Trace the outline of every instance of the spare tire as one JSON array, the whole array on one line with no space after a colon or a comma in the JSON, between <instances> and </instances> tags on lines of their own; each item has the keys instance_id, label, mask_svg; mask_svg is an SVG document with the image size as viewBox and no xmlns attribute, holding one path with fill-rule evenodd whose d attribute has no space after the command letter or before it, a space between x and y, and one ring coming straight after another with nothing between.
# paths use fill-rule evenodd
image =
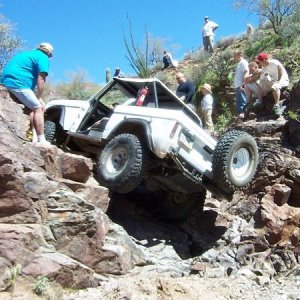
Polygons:
<instances>
[{"instance_id":1,"label":"spare tire","mask_svg":"<svg viewBox=\"0 0 300 300\"><path fill-rule=\"evenodd\" d=\"M214 151L212 164L213 178L218 187L226 192L232 192L246 189L253 178L257 169L258 159L258 150L256 142L252 136L245 132L237 130L232 130L224 134L219 140Z\"/></svg>"}]
</instances>

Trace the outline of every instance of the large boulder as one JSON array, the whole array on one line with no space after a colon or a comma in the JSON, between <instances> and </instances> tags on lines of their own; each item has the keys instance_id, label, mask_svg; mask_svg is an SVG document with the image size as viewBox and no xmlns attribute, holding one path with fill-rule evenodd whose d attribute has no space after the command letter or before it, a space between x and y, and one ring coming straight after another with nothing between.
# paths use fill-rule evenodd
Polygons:
<instances>
[{"instance_id":1,"label":"large boulder","mask_svg":"<svg viewBox=\"0 0 300 300\"><path fill-rule=\"evenodd\" d=\"M117 228L105 214L109 203L108 190L92 179L92 171L93 163L90 158L73 154L66 153L54 146L36 146L27 139L27 131L29 127L29 119L23 105L12 99L6 89L1 86L0 91L0 255L0 289L5 291L9 286L11 281L7 277L8 271L17 265L21 266L22 274L35 277L42 275L54 279L65 287L80 288L98 285L99 274L123 274L129 271L137 264L142 265L146 260L143 253L131 240L122 228ZM119 239L124 241L119 245Z\"/></svg>"}]
</instances>

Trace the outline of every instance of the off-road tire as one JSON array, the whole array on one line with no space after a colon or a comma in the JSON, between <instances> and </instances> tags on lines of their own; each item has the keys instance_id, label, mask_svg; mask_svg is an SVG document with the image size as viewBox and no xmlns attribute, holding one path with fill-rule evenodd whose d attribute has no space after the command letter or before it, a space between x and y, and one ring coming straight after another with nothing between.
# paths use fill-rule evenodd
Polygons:
<instances>
[{"instance_id":1,"label":"off-road tire","mask_svg":"<svg viewBox=\"0 0 300 300\"><path fill-rule=\"evenodd\" d=\"M63 146L65 143L68 137L68 135L66 131L65 131L61 125L62 124L57 124L55 138L55 144L59 147Z\"/></svg>"},{"instance_id":2,"label":"off-road tire","mask_svg":"<svg viewBox=\"0 0 300 300\"><path fill-rule=\"evenodd\" d=\"M161 194L160 204L158 209L161 215L170 221L181 221L186 219L191 216L195 213L202 213L206 195L206 191L204 188L203 191L188 194L184 193L163 191Z\"/></svg>"},{"instance_id":3,"label":"off-road tire","mask_svg":"<svg viewBox=\"0 0 300 300\"><path fill-rule=\"evenodd\" d=\"M136 188L143 178L148 160L148 149L144 148L139 138L132 134L120 134L112 139L104 148L98 157L97 170L98 180L100 184L106 187L111 191L123 194L131 191Z\"/></svg>"},{"instance_id":4,"label":"off-road tire","mask_svg":"<svg viewBox=\"0 0 300 300\"><path fill-rule=\"evenodd\" d=\"M246 189L253 178L257 169L258 153L257 145L254 138L246 132L236 130L232 130L224 134L219 140L214 151L212 164L213 178L218 187L228 193Z\"/></svg>"},{"instance_id":5,"label":"off-road tire","mask_svg":"<svg viewBox=\"0 0 300 300\"><path fill-rule=\"evenodd\" d=\"M57 128L56 123L48 120L45 120L44 127L44 132L46 140L53 144L54 140L56 134L56 130Z\"/></svg>"}]
</instances>

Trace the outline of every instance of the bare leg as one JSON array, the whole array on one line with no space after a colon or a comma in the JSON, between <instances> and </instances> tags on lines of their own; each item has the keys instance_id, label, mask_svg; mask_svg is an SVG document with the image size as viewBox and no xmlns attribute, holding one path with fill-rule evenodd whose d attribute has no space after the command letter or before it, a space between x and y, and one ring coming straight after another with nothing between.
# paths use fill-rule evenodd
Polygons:
<instances>
[{"instance_id":1,"label":"bare leg","mask_svg":"<svg viewBox=\"0 0 300 300\"><path fill-rule=\"evenodd\" d=\"M275 103L275 105L279 104L280 96L280 90L273 90L272 93Z\"/></svg>"},{"instance_id":2,"label":"bare leg","mask_svg":"<svg viewBox=\"0 0 300 300\"><path fill-rule=\"evenodd\" d=\"M35 129L38 136L44 134L44 111L42 107L39 108L33 111L33 126Z\"/></svg>"},{"instance_id":3,"label":"bare leg","mask_svg":"<svg viewBox=\"0 0 300 300\"><path fill-rule=\"evenodd\" d=\"M258 86L258 93L257 97L258 95L258 100L261 101L262 101L264 94L263 90L259 84Z\"/></svg>"},{"instance_id":4,"label":"bare leg","mask_svg":"<svg viewBox=\"0 0 300 300\"><path fill-rule=\"evenodd\" d=\"M209 46L209 50L212 54L214 51L213 40L213 36L209 36L208 39Z\"/></svg>"},{"instance_id":5,"label":"bare leg","mask_svg":"<svg viewBox=\"0 0 300 300\"><path fill-rule=\"evenodd\" d=\"M252 92L248 86L246 85L244 90L246 95L247 103L247 104L251 104L253 99L252 96Z\"/></svg>"}]
</instances>

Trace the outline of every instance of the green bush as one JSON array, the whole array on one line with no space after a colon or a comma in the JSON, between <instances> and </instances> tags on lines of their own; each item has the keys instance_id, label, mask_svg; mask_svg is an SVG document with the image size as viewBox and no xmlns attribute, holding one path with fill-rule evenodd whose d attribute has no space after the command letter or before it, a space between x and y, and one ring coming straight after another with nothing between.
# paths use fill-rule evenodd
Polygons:
<instances>
[{"instance_id":1,"label":"green bush","mask_svg":"<svg viewBox=\"0 0 300 300\"><path fill-rule=\"evenodd\" d=\"M38 277L37 277L36 281L33 287L33 292L38 295L43 297L43 299L48 300L58 300L62 299L62 289L58 284L54 282L50 282L48 278L45 276L40 276Z\"/></svg>"},{"instance_id":2,"label":"green bush","mask_svg":"<svg viewBox=\"0 0 300 300\"><path fill-rule=\"evenodd\" d=\"M280 28L279 35L282 41L285 41L286 45L289 46L293 44L295 40L299 38L300 32L300 7L298 8L297 8L293 14L285 18Z\"/></svg>"},{"instance_id":3,"label":"green bush","mask_svg":"<svg viewBox=\"0 0 300 300\"><path fill-rule=\"evenodd\" d=\"M268 52L275 49L278 44L282 44L280 42L280 38L275 34L270 31L267 32L263 32L258 33L255 37L251 38L247 43L245 49L245 55L251 59L252 58L256 57L261 51Z\"/></svg>"},{"instance_id":4,"label":"green bush","mask_svg":"<svg viewBox=\"0 0 300 300\"><path fill-rule=\"evenodd\" d=\"M219 114L216 118L214 129L218 134L221 134L227 130L232 121L233 115L230 109L230 105L226 102L225 101L221 101L219 105L220 105L221 109Z\"/></svg>"}]
</instances>

